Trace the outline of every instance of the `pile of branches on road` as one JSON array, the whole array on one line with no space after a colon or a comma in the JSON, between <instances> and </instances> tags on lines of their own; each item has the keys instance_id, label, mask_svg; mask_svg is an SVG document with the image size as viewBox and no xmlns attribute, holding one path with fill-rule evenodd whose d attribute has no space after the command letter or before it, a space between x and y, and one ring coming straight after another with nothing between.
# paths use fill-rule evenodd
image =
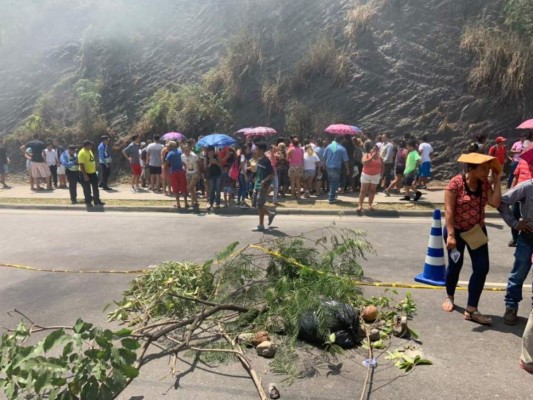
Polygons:
<instances>
[{"instance_id":1,"label":"pile of branches on road","mask_svg":"<svg viewBox=\"0 0 533 400\"><path fill-rule=\"evenodd\" d=\"M362 290L353 282L363 277L361 262L373 248L362 232L332 227L298 236L284 237L242 247L234 242L214 258L204 263L165 262L136 277L109 315L109 321L118 321L125 327L115 332L97 327L79 320L74 327L47 327L38 325L21 313L26 322L3 335L0 347L0 387L10 400L30 395L52 399L100 399L115 398L137 377L139 370L147 361L147 350L156 344L161 352L170 355L174 360L172 372L176 370L178 356L185 352L222 358L238 359L249 374L261 399L267 399L264 387L250 360L246 347L258 331L268 339L268 332L281 338L270 350L270 358L275 354L276 345L284 348L282 353L291 356L271 364L273 371L294 375L298 372L291 366L297 359L294 349L301 334L301 320L311 313L316 321L315 334L326 350L325 357L342 352L332 328L332 315L338 315L327 308L333 304L359 309L370 303L362 295ZM402 309L391 306L383 310L384 324L390 327ZM25 343L34 333L52 329L52 333L36 345L29 346ZM53 347L55 356L49 355Z\"/></svg>"}]
</instances>

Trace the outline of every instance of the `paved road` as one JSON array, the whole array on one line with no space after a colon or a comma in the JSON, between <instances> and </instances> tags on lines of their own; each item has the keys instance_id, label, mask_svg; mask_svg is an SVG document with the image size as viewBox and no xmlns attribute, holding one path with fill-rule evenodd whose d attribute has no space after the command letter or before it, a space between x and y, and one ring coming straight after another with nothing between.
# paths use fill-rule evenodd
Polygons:
<instances>
[{"instance_id":1,"label":"paved road","mask_svg":"<svg viewBox=\"0 0 533 400\"><path fill-rule=\"evenodd\" d=\"M142 268L166 259L201 260L211 256L225 245L235 240L245 243L260 241L264 234L250 231L256 225L256 218L156 214L17 211L0 211L0 262L24 264L45 268L58 268L76 270L111 269L125 270ZM532 379L516 367L523 325L511 328L504 325L501 320L503 294L499 292L484 292L481 305L483 312L495 316L495 327L488 329L464 321L459 313L446 314L439 310L443 292L438 290L419 290L414 293L419 312L413 324L422 337L425 354L434 361L435 366L420 368L406 377L399 378L396 369L387 367L382 356L374 381L371 399L485 399L489 397L505 399L533 399L530 389ZM105 316L102 312L104 305L119 297L131 276L117 275L80 275L41 273L0 268L0 325L13 324L5 312L16 307L48 324L71 324L80 314L87 320L105 324ZM377 251L364 263L366 276L383 281L411 282L422 269L430 223L427 219L379 219L344 217L293 217L285 216L276 220L273 235L297 234L334 224L366 230ZM191 399L255 399L253 388L237 364L214 369L197 363L195 374L187 374L191 360L182 363L178 390L162 396L176 381L166 376L167 359L157 359L146 366L140 377L122 398L131 400L168 398ZM342 375L328 378L325 373L316 378L297 381L292 387L282 388L283 399L351 399L359 397L365 372L360 365L364 353L355 350L344 363ZM489 281L504 284L512 259L512 250L506 247L509 233L497 219L489 227L492 263ZM266 382L280 379L266 374L267 364L262 360L254 360ZM524 318L529 311L529 301L525 301L520 314ZM457 295L459 304L464 305L467 297L463 291ZM379 295L383 289L368 288L368 295ZM470 265L465 265L461 279L468 279Z\"/></svg>"}]
</instances>

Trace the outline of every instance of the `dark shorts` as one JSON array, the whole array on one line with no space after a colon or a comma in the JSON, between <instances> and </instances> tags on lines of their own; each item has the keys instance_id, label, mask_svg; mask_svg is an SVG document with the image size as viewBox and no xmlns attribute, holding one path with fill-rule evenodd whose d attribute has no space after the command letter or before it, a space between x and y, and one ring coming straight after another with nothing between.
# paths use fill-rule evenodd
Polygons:
<instances>
[{"instance_id":1,"label":"dark shorts","mask_svg":"<svg viewBox=\"0 0 533 400\"><path fill-rule=\"evenodd\" d=\"M267 186L263 186L259 189L254 189L252 202L252 206L254 207L261 208L265 206L267 197L268 195L270 185L265 185Z\"/></svg>"},{"instance_id":2,"label":"dark shorts","mask_svg":"<svg viewBox=\"0 0 533 400\"><path fill-rule=\"evenodd\" d=\"M136 176L140 176L142 172L142 169L140 164L131 164L131 170L133 175Z\"/></svg>"},{"instance_id":3,"label":"dark shorts","mask_svg":"<svg viewBox=\"0 0 533 400\"><path fill-rule=\"evenodd\" d=\"M187 192L187 184L185 172L184 170L180 171L171 172L171 184L172 190L174 194L186 194Z\"/></svg>"},{"instance_id":4,"label":"dark shorts","mask_svg":"<svg viewBox=\"0 0 533 400\"><path fill-rule=\"evenodd\" d=\"M418 173L420 177L427 178L429 178L431 175L431 162L423 162L419 167Z\"/></svg>"},{"instance_id":5,"label":"dark shorts","mask_svg":"<svg viewBox=\"0 0 533 400\"><path fill-rule=\"evenodd\" d=\"M414 182L416 178L416 171L412 171L412 172L404 176L403 183L404 186L411 186Z\"/></svg>"},{"instance_id":6,"label":"dark shorts","mask_svg":"<svg viewBox=\"0 0 533 400\"><path fill-rule=\"evenodd\" d=\"M162 167L150 166L149 165L149 169L150 175L161 175L162 171Z\"/></svg>"},{"instance_id":7,"label":"dark shorts","mask_svg":"<svg viewBox=\"0 0 533 400\"><path fill-rule=\"evenodd\" d=\"M395 169L395 174L398 175L403 175L404 169L405 171L405 166L396 166Z\"/></svg>"}]
</instances>

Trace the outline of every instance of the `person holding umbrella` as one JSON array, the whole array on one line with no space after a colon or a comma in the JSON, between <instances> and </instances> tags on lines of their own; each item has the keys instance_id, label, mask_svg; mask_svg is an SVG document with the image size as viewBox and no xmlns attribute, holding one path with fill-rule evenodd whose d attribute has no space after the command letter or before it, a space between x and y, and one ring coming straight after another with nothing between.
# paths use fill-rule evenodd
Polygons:
<instances>
[{"instance_id":1,"label":"person holding umbrella","mask_svg":"<svg viewBox=\"0 0 533 400\"><path fill-rule=\"evenodd\" d=\"M338 190L340 183L341 169L344 163L346 174L350 174L350 168L348 155L345 148L340 143L342 136L336 136L333 142L327 146L324 155L324 162L326 169L329 182L329 203L332 204L336 203L337 190Z\"/></svg>"},{"instance_id":2,"label":"person holding umbrella","mask_svg":"<svg viewBox=\"0 0 533 400\"><path fill-rule=\"evenodd\" d=\"M172 190L175 195L176 201L176 208L181 210L180 198L180 194L184 195L185 208L188 208L187 197L187 185L185 172L183 168L182 153L178 148L176 141L169 141L168 145L169 149L165 159L166 164L169 166L170 172L170 178Z\"/></svg>"}]
</instances>

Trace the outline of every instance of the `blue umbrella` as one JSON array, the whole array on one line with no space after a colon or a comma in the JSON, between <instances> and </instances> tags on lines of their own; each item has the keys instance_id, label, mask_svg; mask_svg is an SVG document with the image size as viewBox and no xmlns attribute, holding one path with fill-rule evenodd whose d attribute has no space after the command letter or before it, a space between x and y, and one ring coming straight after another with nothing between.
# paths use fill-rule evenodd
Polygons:
<instances>
[{"instance_id":1,"label":"blue umbrella","mask_svg":"<svg viewBox=\"0 0 533 400\"><path fill-rule=\"evenodd\" d=\"M218 133L214 133L204 137L198 141L198 144L203 147L212 146L217 147L221 147L230 146L236 144L236 140L229 136L225 134Z\"/></svg>"}]
</instances>

